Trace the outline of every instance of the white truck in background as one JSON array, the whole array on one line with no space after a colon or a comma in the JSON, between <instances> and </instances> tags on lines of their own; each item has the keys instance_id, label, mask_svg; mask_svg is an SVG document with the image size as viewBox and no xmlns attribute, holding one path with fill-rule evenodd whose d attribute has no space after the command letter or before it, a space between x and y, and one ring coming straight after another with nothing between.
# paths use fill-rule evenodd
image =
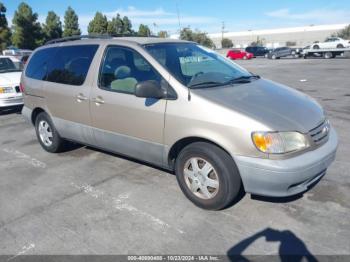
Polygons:
<instances>
[{"instance_id":1,"label":"white truck in background","mask_svg":"<svg viewBox=\"0 0 350 262\"><path fill-rule=\"evenodd\" d=\"M321 42L315 43L303 49L302 55L305 59L312 56L317 57L322 57L326 59L334 58L337 56L345 56L350 57L350 41L348 40L343 39L339 37L329 37L323 42Z\"/></svg>"}]
</instances>

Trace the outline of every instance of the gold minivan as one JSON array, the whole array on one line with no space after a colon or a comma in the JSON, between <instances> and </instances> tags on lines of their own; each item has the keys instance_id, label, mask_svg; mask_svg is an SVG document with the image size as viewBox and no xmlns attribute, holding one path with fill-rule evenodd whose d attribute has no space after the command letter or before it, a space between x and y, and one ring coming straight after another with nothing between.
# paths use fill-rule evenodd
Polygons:
<instances>
[{"instance_id":1,"label":"gold minivan","mask_svg":"<svg viewBox=\"0 0 350 262\"><path fill-rule=\"evenodd\" d=\"M175 172L179 185L185 195L195 204L201 208L217 210L227 207L238 197L240 190L253 194L268 196L283 197L302 193L322 178L335 157L338 142L336 132L331 126L320 105L310 97L286 86L262 78L253 74L211 50L192 42L171 39L130 37L104 38L77 37L52 41L34 51L29 60L21 79L21 88L24 92L24 104L22 115L35 126L38 141L45 150L52 153L62 151L69 140L134 158Z\"/></svg>"}]
</instances>

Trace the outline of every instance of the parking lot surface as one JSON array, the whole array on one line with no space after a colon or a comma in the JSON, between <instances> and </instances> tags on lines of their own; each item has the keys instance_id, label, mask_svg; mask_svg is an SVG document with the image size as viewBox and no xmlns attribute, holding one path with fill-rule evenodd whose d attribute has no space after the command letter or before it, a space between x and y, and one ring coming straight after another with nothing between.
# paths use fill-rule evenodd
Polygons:
<instances>
[{"instance_id":1,"label":"parking lot surface","mask_svg":"<svg viewBox=\"0 0 350 262\"><path fill-rule=\"evenodd\" d=\"M340 142L337 157L327 174L317 185L298 199L284 199L253 198L247 194L235 205L223 211L207 211L199 209L186 199L180 190L173 174L135 161L87 147L77 147L62 154L49 154L42 149L37 141L33 127L25 123L20 114L10 111L0 113L0 255L33 254L225 254L229 252L239 254L277 254L281 252L312 254L350 254L350 114L350 59L344 59L292 59L270 60L258 59L237 62L247 69L264 77L290 86L315 98L324 107L331 122L338 132Z\"/></svg>"}]
</instances>

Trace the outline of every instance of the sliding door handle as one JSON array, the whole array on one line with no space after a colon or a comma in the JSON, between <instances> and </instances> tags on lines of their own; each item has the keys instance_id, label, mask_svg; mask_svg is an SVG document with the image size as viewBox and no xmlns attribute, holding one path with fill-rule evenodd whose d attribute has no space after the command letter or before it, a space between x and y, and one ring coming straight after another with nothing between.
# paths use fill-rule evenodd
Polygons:
<instances>
[{"instance_id":1,"label":"sliding door handle","mask_svg":"<svg viewBox=\"0 0 350 262\"><path fill-rule=\"evenodd\" d=\"M87 100L88 98L81 93L79 93L76 97L77 102L82 102Z\"/></svg>"},{"instance_id":2,"label":"sliding door handle","mask_svg":"<svg viewBox=\"0 0 350 262\"><path fill-rule=\"evenodd\" d=\"M105 103L102 97L98 96L98 97L92 99L93 102L98 106Z\"/></svg>"}]
</instances>

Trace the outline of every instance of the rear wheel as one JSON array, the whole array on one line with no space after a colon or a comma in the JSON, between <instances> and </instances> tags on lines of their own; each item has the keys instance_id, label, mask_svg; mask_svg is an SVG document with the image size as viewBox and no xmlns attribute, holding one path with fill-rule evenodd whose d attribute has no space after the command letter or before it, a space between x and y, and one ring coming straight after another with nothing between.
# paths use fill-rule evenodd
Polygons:
<instances>
[{"instance_id":1,"label":"rear wheel","mask_svg":"<svg viewBox=\"0 0 350 262\"><path fill-rule=\"evenodd\" d=\"M315 45L314 44L313 49L319 49L320 48L319 45Z\"/></svg>"},{"instance_id":2,"label":"rear wheel","mask_svg":"<svg viewBox=\"0 0 350 262\"><path fill-rule=\"evenodd\" d=\"M53 153L57 153L63 151L67 143L65 140L60 137L57 131L54 126L52 121L48 114L44 112L42 112L36 117L35 124L36 134L40 144L47 151Z\"/></svg>"},{"instance_id":3,"label":"rear wheel","mask_svg":"<svg viewBox=\"0 0 350 262\"><path fill-rule=\"evenodd\" d=\"M243 60L247 60L247 56L245 56L244 55Z\"/></svg>"},{"instance_id":4,"label":"rear wheel","mask_svg":"<svg viewBox=\"0 0 350 262\"><path fill-rule=\"evenodd\" d=\"M337 48L343 48L345 47L341 44L339 44L338 43Z\"/></svg>"},{"instance_id":5,"label":"rear wheel","mask_svg":"<svg viewBox=\"0 0 350 262\"><path fill-rule=\"evenodd\" d=\"M273 60L277 59L277 56L276 55L272 55L271 57Z\"/></svg>"},{"instance_id":6,"label":"rear wheel","mask_svg":"<svg viewBox=\"0 0 350 262\"><path fill-rule=\"evenodd\" d=\"M237 168L231 156L220 148L209 143L201 142L196 142L185 147L180 153L176 160L175 171L178 183L181 189L188 199L198 206L204 209L215 210L219 210L224 208L231 204L238 195L241 187L241 179Z\"/></svg>"}]
</instances>

